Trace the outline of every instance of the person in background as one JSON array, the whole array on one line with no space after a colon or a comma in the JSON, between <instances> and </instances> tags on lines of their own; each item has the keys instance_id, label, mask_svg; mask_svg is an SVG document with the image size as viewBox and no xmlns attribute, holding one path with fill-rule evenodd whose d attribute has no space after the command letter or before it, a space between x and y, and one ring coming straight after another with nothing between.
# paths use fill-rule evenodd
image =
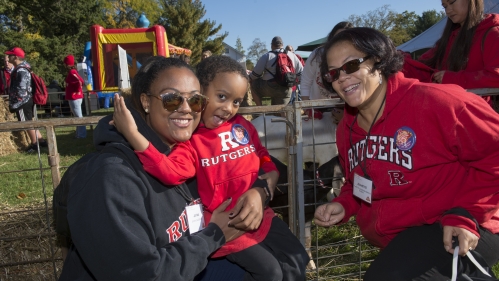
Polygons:
<instances>
[{"instance_id":1,"label":"person in background","mask_svg":"<svg viewBox=\"0 0 499 281\"><path fill-rule=\"evenodd\" d=\"M364 280L447 280L451 277L454 243L459 245L459 256L472 250L481 255L490 268L499 260L499 152L497 148L499 137L499 115L480 97L452 84L423 83L415 79L405 78L401 71L404 61L403 55L397 51L392 41L379 31L369 28L350 28L339 33L325 44L321 68L326 87L335 92L345 101L345 114L336 131L338 150L346 181L339 196L316 210L315 221L317 225L327 227L346 222L354 215L363 236L372 244L382 249L365 273ZM461 259L465 268L473 264L469 259Z\"/></svg>"},{"instance_id":2,"label":"person in background","mask_svg":"<svg viewBox=\"0 0 499 281\"><path fill-rule=\"evenodd\" d=\"M13 64L9 62L9 56L5 54L4 59L4 67L2 67L0 74L1 75L0 80L0 95L8 95L8 91L10 86L10 79L11 73L14 68Z\"/></svg>"},{"instance_id":3,"label":"person in background","mask_svg":"<svg viewBox=\"0 0 499 281\"><path fill-rule=\"evenodd\" d=\"M321 58L323 51L323 46L320 46L311 53L305 64L300 85L300 92L302 100L310 100L325 99L338 96L337 95L327 90L324 84L323 86L320 68L321 62ZM352 28L354 24L344 21L336 24L327 36L327 42L338 33L346 29ZM306 109L305 113L309 119L313 117L317 119L322 119L322 113L320 109ZM333 108L333 117L337 125L343 116L343 109L337 108Z\"/></svg>"},{"instance_id":4,"label":"person in background","mask_svg":"<svg viewBox=\"0 0 499 281\"><path fill-rule=\"evenodd\" d=\"M83 118L82 110L83 94L83 88L84 82L83 78L79 75L77 70L76 70L74 57L73 55L69 55L64 58L64 66L68 69L68 73L65 80L66 85L65 90L65 98L69 103L70 108L74 116L78 118ZM76 131L75 138L86 138L86 126L77 126Z\"/></svg>"},{"instance_id":5,"label":"person in background","mask_svg":"<svg viewBox=\"0 0 499 281\"><path fill-rule=\"evenodd\" d=\"M69 184L67 202L67 219L73 242L63 266L60 281L75 280L83 281L108 280L133 281L163 281L192 280L202 272L201 280L243 280L244 270L224 259L213 261L214 268L210 268L209 256L227 242L246 231L255 230L260 224L263 214L263 203L267 197L263 188L255 186L241 196L233 209L223 212L231 200L226 200L213 214L210 221L203 230L192 234L188 223L186 207L192 206L198 197L196 180L174 186L166 186L144 171L143 167L127 140L109 123L114 116L110 115L101 119L94 132L94 143L99 153L89 159L85 167L60 184ZM167 155L174 146L189 139L200 120L201 114L192 110L187 98L201 90L199 82L189 65L179 59L154 56L146 60L133 78L131 96L127 101L127 105L141 134L145 136L157 150ZM151 96L160 94L169 89L174 89L181 93L182 99L175 111L167 111L168 104Z\"/></svg>"},{"instance_id":6,"label":"person in background","mask_svg":"<svg viewBox=\"0 0 499 281\"><path fill-rule=\"evenodd\" d=\"M187 63L188 64L190 64L190 57L185 54L181 54L179 57L179 59L180 59Z\"/></svg>"},{"instance_id":7,"label":"person in background","mask_svg":"<svg viewBox=\"0 0 499 281\"><path fill-rule=\"evenodd\" d=\"M499 88L499 58L498 54L499 44L499 14L484 14L484 5L483 0L442 0L442 5L448 18L442 35L433 48L421 55L417 61L412 60L407 53L405 60L404 70L405 77L416 78L423 82L431 82L445 84L456 84L466 89L481 88ZM490 96L483 97L490 105L492 103Z\"/></svg>"},{"instance_id":8,"label":"person in background","mask_svg":"<svg viewBox=\"0 0 499 281\"><path fill-rule=\"evenodd\" d=\"M292 87L282 86L275 81L274 77L276 72L277 60L277 53L285 53L282 37L276 36L272 39L271 46L271 51L261 56L250 75L251 92L253 100L257 106L261 106L262 104L261 98L270 96L272 105L288 104L292 94ZM303 67L300 61L293 52L286 52L287 56L289 56L294 65L293 64L298 81L303 69Z\"/></svg>"},{"instance_id":9,"label":"person in background","mask_svg":"<svg viewBox=\"0 0 499 281\"><path fill-rule=\"evenodd\" d=\"M301 101L300 88L300 84L298 84L292 87L292 95L290 100L289 103L292 104L296 101ZM300 55L299 55L295 53L293 48L290 44L285 47L285 51L289 52L293 52L295 55L300 61L303 67L304 65L305 67L305 62Z\"/></svg>"},{"instance_id":10,"label":"person in background","mask_svg":"<svg viewBox=\"0 0 499 281\"><path fill-rule=\"evenodd\" d=\"M19 122L29 121L33 120L35 112L35 106L32 95L31 78L30 71L31 67L28 62L25 61L25 51L18 47L15 47L5 52L8 57L9 61L14 67L11 73L11 78L9 90L9 110L13 113L15 112ZM48 147L47 143L43 138L39 130L31 129L26 131L30 140L30 145L25 150L26 153L32 153L38 151L37 142L40 147Z\"/></svg>"},{"instance_id":11,"label":"person in background","mask_svg":"<svg viewBox=\"0 0 499 281\"><path fill-rule=\"evenodd\" d=\"M202 53L201 61L202 60L203 60L211 56L212 56L212 52L209 50L204 50Z\"/></svg>"}]
</instances>

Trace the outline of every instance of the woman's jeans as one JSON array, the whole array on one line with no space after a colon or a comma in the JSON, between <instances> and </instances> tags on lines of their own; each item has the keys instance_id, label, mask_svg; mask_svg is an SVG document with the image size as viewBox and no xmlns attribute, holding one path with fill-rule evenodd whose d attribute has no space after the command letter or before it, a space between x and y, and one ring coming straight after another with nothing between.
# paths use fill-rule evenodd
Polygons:
<instances>
[{"instance_id":1,"label":"woman's jeans","mask_svg":"<svg viewBox=\"0 0 499 281\"><path fill-rule=\"evenodd\" d=\"M75 117L82 118L83 116L81 107L83 99L77 99L75 100L70 100L68 101L72 112ZM76 138L86 138L86 134L87 134L86 130L86 126L77 126L76 129Z\"/></svg>"}]
</instances>

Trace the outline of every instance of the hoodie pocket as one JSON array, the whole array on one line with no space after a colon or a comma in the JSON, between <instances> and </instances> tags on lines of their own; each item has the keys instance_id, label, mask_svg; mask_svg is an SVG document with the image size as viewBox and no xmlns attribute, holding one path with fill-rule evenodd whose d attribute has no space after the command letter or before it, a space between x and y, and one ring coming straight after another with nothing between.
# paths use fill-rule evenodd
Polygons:
<instances>
[{"instance_id":1,"label":"hoodie pocket","mask_svg":"<svg viewBox=\"0 0 499 281\"><path fill-rule=\"evenodd\" d=\"M360 228L362 234L369 242L378 247L383 248L400 232L411 226L421 225L425 223L421 207L423 202L419 199L402 200L398 199L386 199L379 201L374 201L371 205L363 204L357 215L357 222Z\"/></svg>"},{"instance_id":2,"label":"hoodie pocket","mask_svg":"<svg viewBox=\"0 0 499 281\"><path fill-rule=\"evenodd\" d=\"M231 178L222 182L216 183L214 187L213 197L210 204L208 205L208 209L211 213L215 209L222 203L230 197L232 197L232 202L227 209L232 208L237 203L237 199L252 186L253 183L256 179L258 174L255 172L248 172L248 173Z\"/></svg>"},{"instance_id":3,"label":"hoodie pocket","mask_svg":"<svg viewBox=\"0 0 499 281\"><path fill-rule=\"evenodd\" d=\"M378 214L378 219L376 225L376 232L381 236L393 236L406 229L409 227L424 225L426 222L422 213L422 199L408 199L403 200L397 199L386 199L381 202Z\"/></svg>"}]
</instances>

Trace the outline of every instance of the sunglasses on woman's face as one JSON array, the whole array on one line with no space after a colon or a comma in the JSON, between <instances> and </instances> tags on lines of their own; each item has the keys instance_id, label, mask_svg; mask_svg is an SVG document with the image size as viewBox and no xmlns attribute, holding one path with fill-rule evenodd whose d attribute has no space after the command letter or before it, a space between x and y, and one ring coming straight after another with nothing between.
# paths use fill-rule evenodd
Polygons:
<instances>
[{"instance_id":1,"label":"sunglasses on woman's face","mask_svg":"<svg viewBox=\"0 0 499 281\"><path fill-rule=\"evenodd\" d=\"M342 65L341 67L333 69L330 69L324 76L327 82L331 83L339 79L340 73L343 70L346 74L350 74L355 72L359 70L360 69L360 65L361 63L366 61L369 57L370 56L365 56L367 57L351 60Z\"/></svg>"},{"instance_id":2,"label":"sunglasses on woman's face","mask_svg":"<svg viewBox=\"0 0 499 281\"><path fill-rule=\"evenodd\" d=\"M195 94L189 98L184 97L179 93L172 92L174 93L165 93L158 96L150 94L149 95L154 97L161 101L163 105L164 109L170 112L174 112L178 110L182 105L185 99L192 111L198 113L203 111L206 107L208 100L208 98L204 96L199 94Z\"/></svg>"}]
</instances>

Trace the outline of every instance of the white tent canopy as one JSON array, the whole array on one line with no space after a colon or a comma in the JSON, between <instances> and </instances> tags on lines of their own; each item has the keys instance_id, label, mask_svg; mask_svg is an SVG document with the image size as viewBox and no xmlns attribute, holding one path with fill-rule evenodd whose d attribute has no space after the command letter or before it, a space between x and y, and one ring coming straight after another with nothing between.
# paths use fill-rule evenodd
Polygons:
<instances>
[{"instance_id":1,"label":"white tent canopy","mask_svg":"<svg viewBox=\"0 0 499 281\"><path fill-rule=\"evenodd\" d=\"M442 34L446 24L447 18L446 17L419 35L403 44L397 47L397 49L407 52L413 52L422 49L429 48L433 47L436 42ZM499 13L499 0L484 0L484 13Z\"/></svg>"}]
</instances>

